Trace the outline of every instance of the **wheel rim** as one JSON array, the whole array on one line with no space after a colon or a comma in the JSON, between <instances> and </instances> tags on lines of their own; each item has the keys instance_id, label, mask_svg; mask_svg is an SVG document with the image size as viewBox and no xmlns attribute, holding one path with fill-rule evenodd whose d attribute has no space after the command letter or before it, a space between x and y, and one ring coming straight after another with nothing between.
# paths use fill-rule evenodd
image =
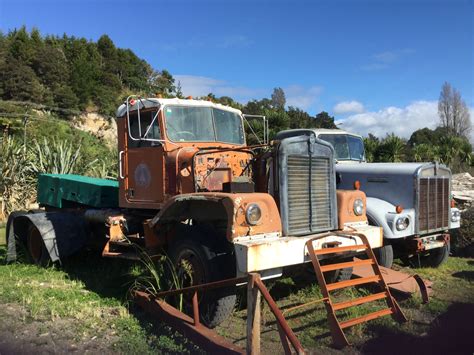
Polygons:
<instances>
[{"instance_id":1,"label":"wheel rim","mask_svg":"<svg viewBox=\"0 0 474 355\"><path fill-rule=\"evenodd\" d=\"M40 233L36 227L31 227L28 234L27 245L30 255L35 263L39 263L42 258L43 254L43 240Z\"/></svg>"}]
</instances>

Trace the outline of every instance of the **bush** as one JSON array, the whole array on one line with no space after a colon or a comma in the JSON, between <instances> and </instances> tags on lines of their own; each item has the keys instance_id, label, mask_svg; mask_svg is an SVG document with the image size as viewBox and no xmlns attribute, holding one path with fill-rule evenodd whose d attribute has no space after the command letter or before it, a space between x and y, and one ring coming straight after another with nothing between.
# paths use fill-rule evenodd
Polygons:
<instances>
[{"instance_id":1,"label":"bush","mask_svg":"<svg viewBox=\"0 0 474 355\"><path fill-rule=\"evenodd\" d=\"M462 212L461 217L461 228L454 231L451 235L452 239L451 240L452 249L453 253L457 256L461 256L474 257L474 207L470 207Z\"/></svg>"}]
</instances>

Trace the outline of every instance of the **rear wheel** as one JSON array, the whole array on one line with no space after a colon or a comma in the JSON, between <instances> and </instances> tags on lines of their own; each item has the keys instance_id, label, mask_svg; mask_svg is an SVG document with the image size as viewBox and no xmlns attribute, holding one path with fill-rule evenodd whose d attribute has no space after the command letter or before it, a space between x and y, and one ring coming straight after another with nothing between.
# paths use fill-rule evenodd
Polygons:
<instances>
[{"instance_id":1,"label":"rear wheel","mask_svg":"<svg viewBox=\"0 0 474 355\"><path fill-rule=\"evenodd\" d=\"M348 280L352 277L353 269L352 267L348 268L341 269L325 272L323 273L326 283L333 283ZM345 259L330 260L332 259L326 260L319 261L322 266L323 265L332 264L336 263L349 262L353 260L353 258L343 258ZM313 271L314 273L314 268Z\"/></svg>"},{"instance_id":2,"label":"rear wheel","mask_svg":"<svg viewBox=\"0 0 474 355\"><path fill-rule=\"evenodd\" d=\"M41 234L37 228L32 224L28 228L27 235L26 244L28 252L32 262L37 265L42 266L47 266L50 261L50 257L43 240Z\"/></svg>"},{"instance_id":3,"label":"rear wheel","mask_svg":"<svg viewBox=\"0 0 474 355\"><path fill-rule=\"evenodd\" d=\"M230 254L224 255L218 254L209 247L204 245L199 240L185 238L176 240L170 248L170 256L175 266L178 279L183 283L179 286L183 287L211 282L229 278L235 277L235 262ZM199 292L199 306L201 322L210 328L214 328L230 316L234 308L236 299L235 287L229 288L220 288L205 292ZM192 314L191 296L185 296L184 312Z\"/></svg>"}]
</instances>

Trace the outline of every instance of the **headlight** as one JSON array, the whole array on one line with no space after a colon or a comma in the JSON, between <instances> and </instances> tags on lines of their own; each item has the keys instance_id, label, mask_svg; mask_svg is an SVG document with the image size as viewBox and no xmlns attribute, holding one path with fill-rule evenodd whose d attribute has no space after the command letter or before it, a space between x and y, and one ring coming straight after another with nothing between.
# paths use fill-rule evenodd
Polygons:
<instances>
[{"instance_id":1,"label":"headlight","mask_svg":"<svg viewBox=\"0 0 474 355\"><path fill-rule=\"evenodd\" d=\"M451 222L459 222L461 217L460 211L456 210L455 210L451 212Z\"/></svg>"},{"instance_id":2,"label":"headlight","mask_svg":"<svg viewBox=\"0 0 474 355\"><path fill-rule=\"evenodd\" d=\"M363 214L364 208L364 204L362 200L361 199L357 199L354 201L353 210L355 214L355 215L360 216Z\"/></svg>"},{"instance_id":3,"label":"headlight","mask_svg":"<svg viewBox=\"0 0 474 355\"><path fill-rule=\"evenodd\" d=\"M256 225L260 220L262 215L260 207L255 203L251 203L253 204L248 205L246 212L246 220L248 224L252 225Z\"/></svg>"},{"instance_id":4,"label":"headlight","mask_svg":"<svg viewBox=\"0 0 474 355\"><path fill-rule=\"evenodd\" d=\"M396 228L398 231L402 231L408 228L410 222L408 217L399 217L396 221Z\"/></svg>"}]
</instances>

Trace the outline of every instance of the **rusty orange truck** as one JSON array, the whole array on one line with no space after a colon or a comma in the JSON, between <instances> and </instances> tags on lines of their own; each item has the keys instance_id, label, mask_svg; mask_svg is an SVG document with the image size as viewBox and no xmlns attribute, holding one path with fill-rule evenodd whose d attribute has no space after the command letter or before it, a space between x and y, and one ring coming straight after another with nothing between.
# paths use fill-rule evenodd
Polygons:
<instances>
[{"instance_id":1,"label":"rusty orange truck","mask_svg":"<svg viewBox=\"0 0 474 355\"><path fill-rule=\"evenodd\" d=\"M260 145L247 146L244 127L249 119L240 110L203 100L129 97L117 112L118 136L118 180L114 181L71 175L41 174L38 183L38 202L42 208L38 211L12 213L7 223L8 259L15 259L19 246L25 247L34 262L41 265L57 262L87 245L97 245L104 257L137 258L137 252L133 245L138 245L150 255L166 253L178 267L184 259L191 266L192 283L199 284L257 272L264 278L279 277L285 267L307 263L310 259L306 242L319 236L312 245L314 249L337 248L348 251L341 258L352 257L363 235L372 248L382 247L383 238L382 228L368 225L366 214L366 195L360 190L337 190L333 147L316 136L287 131L269 143L267 121L263 116L264 136ZM208 293L201 301L200 313L203 323L210 327L216 326L230 314L235 304L235 288ZM335 280L350 277L350 269L338 270L328 268L325 278ZM334 259L337 255L329 252L320 254L321 263Z\"/></svg>"}]
</instances>

